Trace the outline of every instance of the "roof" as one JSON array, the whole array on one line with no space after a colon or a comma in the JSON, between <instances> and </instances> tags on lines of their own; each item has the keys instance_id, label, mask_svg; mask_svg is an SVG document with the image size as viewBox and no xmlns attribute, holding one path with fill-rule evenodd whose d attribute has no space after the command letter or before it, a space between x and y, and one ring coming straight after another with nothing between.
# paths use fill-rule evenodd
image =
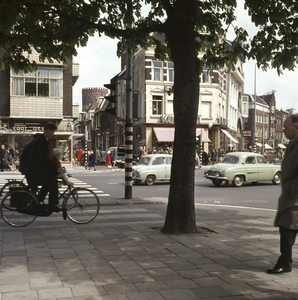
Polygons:
<instances>
[{"instance_id":1,"label":"roof","mask_svg":"<svg viewBox=\"0 0 298 300\"><path fill-rule=\"evenodd\" d=\"M256 96L256 102L262 105L267 106L268 106L268 105L262 98L257 95ZM249 94L244 93L243 96L249 96L249 101L250 103L254 103L255 102L254 98L255 100L255 95Z\"/></svg>"}]
</instances>

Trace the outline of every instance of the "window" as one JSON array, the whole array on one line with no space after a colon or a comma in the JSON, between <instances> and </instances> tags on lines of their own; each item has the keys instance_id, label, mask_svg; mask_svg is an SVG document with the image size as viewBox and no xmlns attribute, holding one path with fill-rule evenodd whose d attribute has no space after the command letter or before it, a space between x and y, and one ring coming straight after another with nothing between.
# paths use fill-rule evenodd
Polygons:
<instances>
[{"instance_id":1,"label":"window","mask_svg":"<svg viewBox=\"0 0 298 300\"><path fill-rule=\"evenodd\" d=\"M267 160L263 157L259 157L258 155L257 160L259 164L267 164Z\"/></svg>"},{"instance_id":2,"label":"window","mask_svg":"<svg viewBox=\"0 0 298 300\"><path fill-rule=\"evenodd\" d=\"M62 97L62 89L63 71L60 69L49 69L41 68L36 71L32 72L25 73L21 70L18 74L12 69L11 77L12 95L28 96L47 97Z\"/></svg>"},{"instance_id":3,"label":"window","mask_svg":"<svg viewBox=\"0 0 298 300\"><path fill-rule=\"evenodd\" d=\"M209 83L210 81L209 70L210 69L204 66L203 68L202 79L202 83Z\"/></svg>"},{"instance_id":4,"label":"window","mask_svg":"<svg viewBox=\"0 0 298 300\"><path fill-rule=\"evenodd\" d=\"M244 162L247 164L255 164L256 162L255 161L255 157L247 157L246 161Z\"/></svg>"},{"instance_id":5,"label":"window","mask_svg":"<svg viewBox=\"0 0 298 300\"><path fill-rule=\"evenodd\" d=\"M154 95L153 97L152 104L152 114L155 115L161 115L162 113L162 104L163 98L162 96L158 96Z\"/></svg>"},{"instance_id":6,"label":"window","mask_svg":"<svg viewBox=\"0 0 298 300\"><path fill-rule=\"evenodd\" d=\"M170 62L167 63L168 70L168 74L167 74L168 76L167 81L174 82L174 63Z\"/></svg>"},{"instance_id":7,"label":"window","mask_svg":"<svg viewBox=\"0 0 298 300\"><path fill-rule=\"evenodd\" d=\"M159 61L154 61L153 64L153 80L156 81L162 81L163 77L162 79L163 73L163 69L162 67L163 63Z\"/></svg>"},{"instance_id":8,"label":"window","mask_svg":"<svg viewBox=\"0 0 298 300\"><path fill-rule=\"evenodd\" d=\"M172 157L166 157L165 160L166 160L166 164L171 164L172 162Z\"/></svg>"},{"instance_id":9,"label":"window","mask_svg":"<svg viewBox=\"0 0 298 300\"><path fill-rule=\"evenodd\" d=\"M164 164L164 158L162 157L157 157L157 159L156 157L152 163L152 165L160 165Z\"/></svg>"}]
</instances>

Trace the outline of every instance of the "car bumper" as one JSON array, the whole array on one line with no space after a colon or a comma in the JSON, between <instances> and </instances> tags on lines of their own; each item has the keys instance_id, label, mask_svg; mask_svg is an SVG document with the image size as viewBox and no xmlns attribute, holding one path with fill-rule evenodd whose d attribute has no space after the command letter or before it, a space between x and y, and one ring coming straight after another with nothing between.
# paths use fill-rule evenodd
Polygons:
<instances>
[{"instance_id":1,"label":"car bumper","mask_svg":"<svg viewBox=\"0 0 298 300\"><path fill-rule=\"evenodd\" d=\"M212 180L212 179L221 180L227 180L227 177L218 176L212 175L204 175L205 178Z\"/></svg>"}]
</instances>

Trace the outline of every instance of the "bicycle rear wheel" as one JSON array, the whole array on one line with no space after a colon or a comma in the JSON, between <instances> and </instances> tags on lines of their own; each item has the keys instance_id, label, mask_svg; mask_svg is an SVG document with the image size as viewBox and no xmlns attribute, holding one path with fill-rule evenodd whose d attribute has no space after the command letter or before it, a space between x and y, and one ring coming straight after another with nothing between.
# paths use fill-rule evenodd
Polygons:
<instances>
[{"instance_id":1,"label":"bicycle rear wheel","mask_svg":"<svg viewBox=\"0 0 298 300\"><path fill-rule=\"evenodd\" d=\"M96 194L92 191L86 188L81 188L79 187L72 190L67 196L62 206L65 207L68 218L75 223L80 224L86 224L92 221L97 215L99 211L100 207L100 203L98 198Z\"/></svg>"},{"instance_id":2,"label":"bicycle rear wheel","mask_svg":"<svg viewBox=\"0 0 298 300\"><path fill-rule=\"evenodd\" d=\"M11 181L10 181L4 184L2 188L0 190L0 197L3 196L9 192L11 187L23 187L27 186L22 182L24 181L18 180L13 181L15 180Z\"/></svg>"},{"instance_id":3,"label":"bicycle rear wheel","mask_svg":"<svg viewBox=\"0 0 298 300\"><path fill-rule=\"evenodd\" d=\"M26 226L33 222L36 218L36 216L23 213L22 210L28 205L40 205L35 195L31 192L27 190L17 189L7 193L2 200L0 208L1 210L1 215L4 221L8 224L15 227L21 227Z\"/></svg>"}]
</instances>

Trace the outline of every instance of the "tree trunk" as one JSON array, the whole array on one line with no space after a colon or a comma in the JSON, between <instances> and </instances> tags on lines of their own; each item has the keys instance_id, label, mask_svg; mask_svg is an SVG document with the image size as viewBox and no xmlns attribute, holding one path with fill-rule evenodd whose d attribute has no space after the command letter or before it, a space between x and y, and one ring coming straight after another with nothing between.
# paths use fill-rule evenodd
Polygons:
<instances>
[{"instance_id":1,"label":"tree trunk","mask_svg":"<svg viewBox=\"0 0 298 300\"><path fill-rule=\"evenodd\" d=\"M170 31L167 32L168 44L174 64L175 71L174 84L174 102L175 132L173 158L171 173L171 178L169 198L165 223L162 232L178 234L181 233L197 233L194 200L194 183L195 161L196 133L196 127L198 111L199 95L199 74L198 61L195 43L195 24L191 21L180 18L183 13L178 7L175 7L176 14L168 18ZM185 3L180 9L188 9L187 13L195 11L190 7L197 1L189 0ZM186 7L187 2L189 1L190 5Z\"/></svg>"}]
</instances>

